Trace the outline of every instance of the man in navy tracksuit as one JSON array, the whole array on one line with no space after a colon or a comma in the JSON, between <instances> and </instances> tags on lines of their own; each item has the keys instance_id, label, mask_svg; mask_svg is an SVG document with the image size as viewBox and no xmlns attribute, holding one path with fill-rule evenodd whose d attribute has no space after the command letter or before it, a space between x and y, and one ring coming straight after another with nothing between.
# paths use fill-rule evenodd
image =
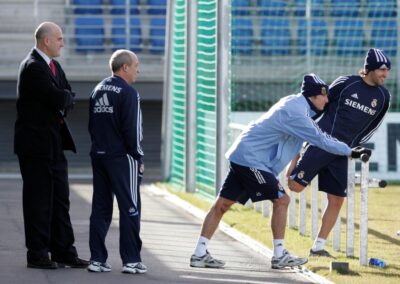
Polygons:
<instances>
[{"instance_id":1,"label":"man in navy tracksuit","mask_svg":"<svg viewBox=\"0 0 400 284\"><path fill-rule=\"evenodd\" d=\"M388 75L391 67L390 59L380 49L370 49L366 55L364 68L360 71L360 75L344 76L338 77L329 87L329 103L325 109L324 113L318 124L321 129L337 139L346 143L351 147L356 147L366 142L373 134L381 123L389 107L390 95L387 89L383 87L384 81ZM319 190L327 193L328 205L324 213L318 237L310 251L310 256L331 256L325 249L326 240L337 219L346 194L348 161L347 157L333 154L314 146L308 146L294 169L290 174L288 184L291 191L301 192L318 173Z\"/></svg>"},{"instance_id":2,"label":"man in navy tracksuit","mask_svg":"<svg viewBox=\"0 0 400 284\"><path fill-rule=\"evenodd\" d=\"M90 155L92 160L93 176L93 192L92 211L90 219L90 237L89 241L91 254L91 260L87 270L94 272L104 272L111 271L111 266L106 262L108 254L105 245L105 238L112 219L113 203L113 197L116 196L120 213L120 254L123 264L122 273L143 273L147 271L146 266L142 263L140 254L142 243L139 233L140 229L141 202L139 188L144 167L141 160L143 153L140 145L142 138L142 116L140 106L140 98L137 92L130 84L134 83L138 72L138 59L133 52L126 50L118 50L112 54L109 64L112 71L112 76L105 79L98 84L93 91L90 98L89 115L89 130L92 142Z\"/></svg>"}]
</instances>

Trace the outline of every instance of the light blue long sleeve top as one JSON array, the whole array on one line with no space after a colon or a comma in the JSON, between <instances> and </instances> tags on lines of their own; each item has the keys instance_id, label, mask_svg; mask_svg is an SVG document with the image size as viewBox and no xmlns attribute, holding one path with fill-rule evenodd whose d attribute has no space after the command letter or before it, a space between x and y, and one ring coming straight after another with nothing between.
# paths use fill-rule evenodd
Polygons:
<instances>
[{"instance_id":1,"label":"light blue long sleeve top","mask_svg":"<svg viewBox=\"0 0 400 284\"><path fill-rule=\"evenodd\" d=\"M277 176L284 168L299 152L304 141L336 155L351 156L351 148L343 142L341 142L322 131L311 117L315 114L303 95L297 94L284 97L271 107L269 111L264 114L254 122L251 122L235 141L225 155L228 160L239 165L250 167L269 172Z\"/></svg>"}]
</instances>

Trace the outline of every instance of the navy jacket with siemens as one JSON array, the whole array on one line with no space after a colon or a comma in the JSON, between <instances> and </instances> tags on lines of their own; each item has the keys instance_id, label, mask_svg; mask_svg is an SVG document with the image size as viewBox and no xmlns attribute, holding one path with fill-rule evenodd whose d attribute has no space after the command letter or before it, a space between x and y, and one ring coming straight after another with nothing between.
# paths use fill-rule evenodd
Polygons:
<instances>
[{"instance_id":1,"label":"navy jacket with siemens","mask_svg":"<svg viewBox=\"0 0 400 284\"><path fill-rule=\"evenodd\" d=\"M107 158L111 158L129 155L135 159L140 161L143 154L140 144L143 138L142 131L142 116L140 106L140 97L137 91L133 88L124 80L115 75L105 79L97 85L90 97L89 131L92 139L91 157L100 156Z\"/></svg>"},{"instance_id":2,"label":"navy jacket with siemens","mask_svg":"<svg viewBox=\"0 0 400 284\"><path fill-rule=\"evenodd\" d=\"M371 86L365 83L360 76L356 75L350 76L342 76L338 78L330 85L329 92L329 102L323 115L318 123L321 129L337 139L346 143L351 147L354 147L364 143L370 138L377 129L381 123L389 106L390 98L390 94L387 89L382 86Z\"/></svg>"}]
</instances>

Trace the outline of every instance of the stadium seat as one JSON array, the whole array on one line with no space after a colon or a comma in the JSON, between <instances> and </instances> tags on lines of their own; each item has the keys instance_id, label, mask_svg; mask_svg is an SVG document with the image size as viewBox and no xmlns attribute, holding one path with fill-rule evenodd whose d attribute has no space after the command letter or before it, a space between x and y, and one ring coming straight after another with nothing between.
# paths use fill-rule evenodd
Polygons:
<instances>
[{"instance_id":1,"label":"stadium seat","mask_svg":"<svg viewBox=\"0 0 400 284\"><path fill-rule=\"evenodd\" d=\"M232 11L232 15L237 15L242 16L249 15L250 13L250 9L251 5L250 0L232 0L232 5L231 3Z\"/></svg>"},{"instance_id":2,"label":"stadium seat","mask_svg":"<svg viewBox=\"0 0 400 284\"><path fill-rule=\"evenodd\" d=\"M392 56L396 56L397 50L397 32L398 28L396 20L376 20L371 23L371 42L372 46L384 50L386 54Z\"/></svg>"},{"instance_id":3,"label":"stadium seat","mask_svg":"<svg viewBox=\"0 0 400 284\"><path fill-rule=\"evenodd\" d=\"M248 55L253 52L253 23L252 19L232 19L232 54L241 54Z\"/></svg>"},{"instance_id":4,"label":"stadium seat","mask_svg":"<svg viewBox=\"0 0 400 284\"><path fill-rule=\"evenodd\" d=\"M336 17L357 17L359 16L360 0L331 0L331 16Z\"/></svg>"},{"instance_id":5,"label":"stadium seat","mask_svg":"<svg viewBox=\"0 0 400 284\"><path fill-rule=\"evenodd\" d=\"M148 10L148 14L153 15L166 15L166 0L148 0L148 6L149 6Z\"/></svg>"},{"instance_id":6,"label":"stadium seat","mask_svg":"<svg viewBox=\"0 0 400 284\"><path fill-rule=\"evenodd\" d=\"M102 0L73 0L74 9L74 13L77 14L102 14L102 9L101 4L102 6Z\"/></svg>"},{"instance_id":7,"label":"stadium seat","mask_svg":"<svg viewBox=\"0 0 400 284\"><path fill-rule=\"evenodd\" d=\"M127 47L126 39L127 37L126 21L125 18L116 18L112 19L111 35L112 45L113 50L124 48L125 49L129 49L133 51L138 52L142 51L142 46L141 48L142 40L141 22L140 18L133 18L133 16L130 20L129 33L129 46Z\"/></svg>"},{"instance_id":8,"label":"stadium seat","mask_svg":"<svg viewBox=\"0 0 400 284\"><path fill-rule=\"evenodd\" d=\"M158 54L163 53L165 48L165 31L166 19L164 18L154 18L150 20L150 33L149 31L150 39L149 37L150 46L149 50L151 53Z\"/></svg>"},{"instance_id":9,"label":"stadium seat","mask_svg":"<svg viewBox=\"0 0 400 284\"><path fill-rule=\"evenodd\" d=\"M285 16L288 14L286 9L288 4L288 1L278 0L259 0L258 7L259 5L259 13L260 15L271 16Z\"/></svg>"},{"instance_id":10,"label":"stadium seat","mask_svg":"<svg viewBox=\"0 0 400 284\"><path fill-rule=\"evenodd\" d=\"M111 8L110 13L114 15L118 15L125 14L126 12L126 0L111 0L110 2ZM130 13L131 15L135 15L140 13L139 7L140 3L140 0L130 0L129 5L130 3Z\"/></svg>"},{"instance_id":11,"label":"stadium seat","mask_svg":"<svg viewBox=\"0 0 400 284\"><path fill-rule=\"evenodd\" d=\"M264 55L290 55L290 27L288 19L263 19L261 22L261 53Z\"/></svg>"},{"instance_id":12,"label":"stadium seat","mask_svg":"<svg viewBox=\"0 0 400 284\"><path fill-rule=\"evenodd\" d=\"M346 20L335 20L334 35L336 43L336 53L340 55L355 55L364 54L365 51L364 44L365 33L364 28L364 23L362 20L354 19Z\"/></svg>"},{"instance_id":13,"label":"stadium seat","mask_svg":"<svg viewBox=\"0 0 400 284\"><path fill-rule=\"evenodd\" d=\"M327 54L328 36L328 26L325 20L319 20L311 20L310 24L311 26L311 30L310 37L311 35L310 46L310 51L312 55L323 55ZM299 53L303 55L306 54L307 48L307 20L301 19L298 23L298 34L297 32L298 37Z\"/></svg>"},{"instance_id":14,"label":"stadium seat","mask_svg":"<svg viewBox=\"0 0 400 284\"><path fill-rule=\"evenodd\" d=\"M396 4L397 0L368 0L367 3L368 16L371 17L396 17L397 15L397 6Z\"/></svg>"},{"instance_id":15,"label":"stadium seat","mask_svg":"<svg viewBox=\"0 0 400 284\"><path fill-rule=\"evenodd\" d=\"M89 51L99 52L104 51L104 19L100 17L82 17L84 16L75 18L75 33L76 47L76 51L81 52L91 52Z\"/></svg>"},{"instance_id":16,"label":"stadium seat","mask_svg":"<svg viewBox=\"0 0 400 284\"><path fill-rule=\"evenodd\" d=\"M323 16L324 14L324 0L311 0L311 15L314 16ZM297 16L304 17L306 14L306 4L307 0L295 0L294 3L294 15Z\"/></svg>"}]
</instances>

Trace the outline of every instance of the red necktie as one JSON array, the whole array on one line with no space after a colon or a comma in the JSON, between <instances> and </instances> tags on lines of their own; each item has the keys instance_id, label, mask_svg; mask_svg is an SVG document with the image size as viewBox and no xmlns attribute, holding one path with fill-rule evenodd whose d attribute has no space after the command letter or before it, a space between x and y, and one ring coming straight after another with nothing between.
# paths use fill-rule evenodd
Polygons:
<instances>
[{"instance_id":1,"label":"red necktie","mask_svg":"<svg viewBox=\"0 0 400 284\"><path fill-rule=\"evenodd\" d=\"M56 77L56 68L54 63L52 59L49 64L49 66L54 77L55 75Z\"/></svg>"}]
</instances>

